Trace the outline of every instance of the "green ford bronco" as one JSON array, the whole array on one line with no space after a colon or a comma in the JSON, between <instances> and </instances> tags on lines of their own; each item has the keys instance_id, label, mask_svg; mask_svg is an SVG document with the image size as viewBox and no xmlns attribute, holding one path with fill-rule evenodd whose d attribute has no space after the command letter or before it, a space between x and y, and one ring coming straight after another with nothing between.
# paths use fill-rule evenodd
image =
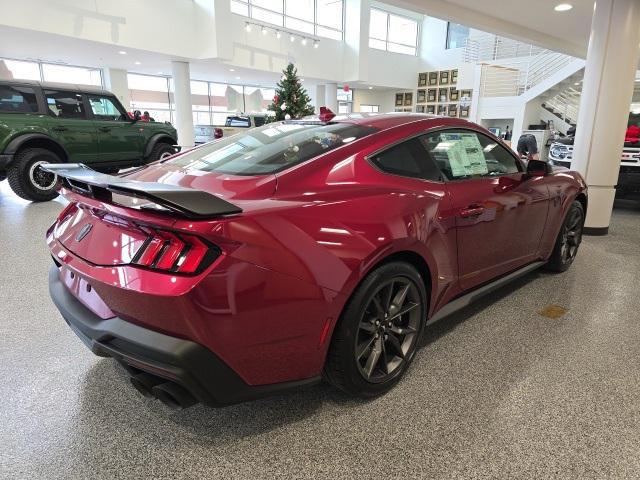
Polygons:
<instances>
[{"instance_id":1,"label":"green ford bronco","mask_svg":"<svg viewBox=\"0 0 640 480\"><path fill-rule=\"evenodd\" d=\"M177 132L170 124L143 120L138 113L131 117L116 97L111 93L104 90L77 86L12 80L0 80L0 181L7 178L13 191L22 198L34 201L47 201L56 197L56 176L39 168L43 163L83 163L105 173L116 173L118 169L141 165L166 157L176 152Z\"/></svg>"}]
</instances>

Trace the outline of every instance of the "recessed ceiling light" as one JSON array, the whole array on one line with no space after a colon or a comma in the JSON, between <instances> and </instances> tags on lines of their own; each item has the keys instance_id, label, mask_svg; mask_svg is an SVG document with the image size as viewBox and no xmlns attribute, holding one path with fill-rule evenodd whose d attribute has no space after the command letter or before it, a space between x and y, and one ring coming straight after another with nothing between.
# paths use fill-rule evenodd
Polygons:
<instances>
[{"instance_id":1,"label":"recessed ceiling light","mask_svg":"<svg viewBox=\"0 0 640 480\"><path fill-rule=\"evenodd\" d=\"M118 54L125 55L127 54L127 52L123 50L119 51L118 50Z\"/></svg>"},{"instance_id":2,"label":"recessed ceiling light","mask_svg":"<svg viewBox=\"0 0 640 480\"><path fill-rule=\"evenodd\" d=\"M574 85L576 86L580 85L580 82L575 82Z\"/></svg>"},{"instance_id":3,"label":"recessed ceiling light","mask_svg":"<svg viewBox=\"0 0 640 480\"><path fill-rule=\"evenodd\" d=\"M141 65L141 62L139 61L135 61L134 64L137 65Z\"/></svg>"},{"instance_id":4,"label":"recessed ceiling light","mask_svg":"<svg viewBox=\"0 0 640 480\"><path fill-rule=\"evenodd\" d=\"M369 86L368 89L371 90L374 88L371 86Z\"/></svg>"},{"instance_id":5,"label":"recessed ceiling light","mask_svg":"<svg viewBox=\"0 0 640 480\"><path fill-rule=\"evenodd\" d=\"M563 3L556 5L554 8L555 11L562 12L568 11L572 9L574 7L570 4L566 3Z\"/></svg>"},{"instance_id":6,"label":"recessed ceiling light","mask_svg":"<svg viewBox=\"0 0 640 480\"><path fill-rule=\"evenodd\" d=\"M230 72L234 72L236 70L232 68L229 69Z\"/></svg>"},{"instance_id":7,"label":"recessed ceiling light","mask_svg":"<svg viewBox=\"0 0 640 480\"><path fill-rule=\"evenodd\" d=\"M307 38L303 38L301 41L301 44L305 46L307 45Z\"/></svg>"}]
</instances>

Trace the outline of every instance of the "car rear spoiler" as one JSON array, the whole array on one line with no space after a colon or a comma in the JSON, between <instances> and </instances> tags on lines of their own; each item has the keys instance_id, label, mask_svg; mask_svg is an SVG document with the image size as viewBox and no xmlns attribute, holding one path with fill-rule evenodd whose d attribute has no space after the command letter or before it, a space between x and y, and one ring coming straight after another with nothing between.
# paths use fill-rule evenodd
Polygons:
<instances>
[{"instance_id":1,"label":"car rear spoiler","mask_svg":"<svg viewBox=\"0 0 640 480\"><path fill-rule=\"evenodd\" d=\"M42 169L60 177L64 186L75 192L105 201L112 201L112 193L137 198L145 199L156 204L162 209L168 209L189 218L198 219L242 213L242 209L210 193L181 186L152 182L142 182L100 173L95 171L83 164L41 164Z\"/></svg>"}]
</instances>

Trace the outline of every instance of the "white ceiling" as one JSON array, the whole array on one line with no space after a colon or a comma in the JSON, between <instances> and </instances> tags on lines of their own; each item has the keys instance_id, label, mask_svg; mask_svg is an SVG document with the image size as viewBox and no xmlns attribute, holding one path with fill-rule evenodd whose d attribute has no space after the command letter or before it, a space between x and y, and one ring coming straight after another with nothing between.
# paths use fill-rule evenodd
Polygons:
<instances>
[{"instance_id":1,"label":"white ceiling","mask_svg":"<svg viewBox=\"0 0 640 480\"><path fill-rule=\"evenodd\" d=\"M594 0L385 0L385 2L447 20L455 21L472 27L507 36L580 57L586 56L594 4ZM570 3L574 8L566 12L555 12L554 7L560 3Z\"/></svg>"}]
</instances>

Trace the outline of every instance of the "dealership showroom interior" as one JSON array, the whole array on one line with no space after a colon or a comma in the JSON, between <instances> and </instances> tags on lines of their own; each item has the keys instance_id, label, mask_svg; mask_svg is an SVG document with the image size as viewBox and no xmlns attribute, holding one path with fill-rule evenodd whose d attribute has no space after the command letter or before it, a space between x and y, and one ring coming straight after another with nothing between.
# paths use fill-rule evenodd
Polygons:
<instances>
[{"instance_id":1,"label":"dealership showroom interior","mask_svg":"<svg viewBox=\"0 0 640 480\"><path fill-rule=\"evenodd\" d=\"M0 479L225 478L511 478L640 479L640 295L634 290L640 279L640 0L0 0L0 325Z\"/></svg>"}]
</instances>

